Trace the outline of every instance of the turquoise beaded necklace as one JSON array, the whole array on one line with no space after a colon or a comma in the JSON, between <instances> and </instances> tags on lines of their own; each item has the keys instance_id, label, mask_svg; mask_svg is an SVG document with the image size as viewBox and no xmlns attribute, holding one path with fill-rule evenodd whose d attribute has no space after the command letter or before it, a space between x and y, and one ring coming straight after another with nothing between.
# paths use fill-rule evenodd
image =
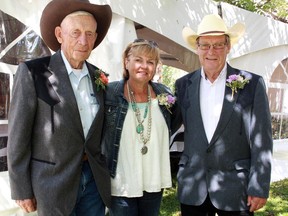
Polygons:
<instances>
[{"instance_id":1,"label":"turquoise beaded necklace","mask_svg":"<svg viewBox=\"0 0 288 216\"><path fill-rule=\"evenodd\" d=\"M140 138L144 145L143 146L141 149L141 153L145 155L148 151L148 146L147 148L146 143L150 140L151 130L152 117L151 116L151 90L149 84L148 87L148 94L147 99L148 101L146 105L142 121L141 118L141 113L139 107L138 107L135 99L134 92L130 90L130 86L129 85L127 81L127 88L129 100L131 103L132 108L135 114L137 120L137 124L136 129L137 134L140 134ZM144 124L143 126L144 121L147 116L148 113L148 127L146 136L144 136Z\"/></svg>"}]
</instances>

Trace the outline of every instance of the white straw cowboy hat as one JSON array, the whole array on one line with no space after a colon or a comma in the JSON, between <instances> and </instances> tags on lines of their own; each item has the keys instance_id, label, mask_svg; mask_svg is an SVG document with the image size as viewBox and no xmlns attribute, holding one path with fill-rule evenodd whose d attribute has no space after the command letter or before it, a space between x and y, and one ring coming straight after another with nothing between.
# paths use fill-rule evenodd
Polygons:
<instances>
[{"instance_id":1,"label":"white straw cowboy hat","mask_svg":"<svg viewBox=\"0 0 288 216\"><path fill-rule=\"evenodd\" d=\"M110 26L112 17L112 13L111 9L109 5L100 5L92 4L87 0L52 0L43 10L40 22L40 28L42 37L47 46L53 51L57 51L61 46L55 36L55 28L60 25L62 21L67 15L76 11L85 11L91 13L94 17L97 23L97 38L95 42L94 47L95 48L99 45L104 38L107 33Z\"/></svg>"},{"instance_id":2,"label":"white straw cowboy hat","mask_svg":"<svg viewBox=\"0 0 288 216\"><path fill-rule=\"evenodd\" d=\"M191 28L187 27L186 27L182 30L182 34L183 38L186 42L186 43L190 45L192 49L196 50L197 46L196 39L201 36L209 36L228 35L230 38L231 46L238 42L238 41L243 35L245 31L245 27L243 23L238 23L234 25L230 28L228 30L228 28L224 22L224 21L219 15L213 14L209 14L211 15L206 15L198 26L198 28L197 33L192 30Z\"/></svg>"}]
</instances>

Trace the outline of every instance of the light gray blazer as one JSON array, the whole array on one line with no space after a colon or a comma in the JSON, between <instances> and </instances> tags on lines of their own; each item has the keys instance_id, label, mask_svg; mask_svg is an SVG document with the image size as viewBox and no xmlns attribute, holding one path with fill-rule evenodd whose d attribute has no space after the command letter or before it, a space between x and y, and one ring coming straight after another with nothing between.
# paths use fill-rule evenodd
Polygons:
<instances>
[{"instance_id":1,"label":"light gray blazer","mask_svg":"<svg viewBox=\"0 0 288 216\"><path fill-rule=\"evenodd\" d=\"M85 140L80 117L76 101L66 68L61 56L60 51L57 51L53 56L35 60L25 63L19 65L14 81L9 117L8 152L8 168L10 180L12 199L24 199L31 198L35 196L37 200L38 215L63 215L67 216L71 213L76 201L80 178L83 153L86 152L99 191L106 205L110 207L110 178L108 169L104 157L101 153L101 148L100 143L103 119L104 107L103 94L102 90L97 93L93 73L96 67L86 62L92 81L93 88L96 99L100 105L99 110L91 126ZM45 70L38 70L39 67L45 68Z\"/></svg>"},{"instance_id":2,"label":"light gray blazer","mask_svg":"<svg viewBox=\"0 0 288 216\"><path fill-rule=\"evenodd\" d=\"M227 77L232 74L241 74L250 79L250 82L243 89L238 91L231 101L231 88L226 86L222 110L218 125L210 143L208 143L204 129L200 111L199 90L201 74L200 69L183 77L176 81L176 93L178 105L181 110L181 116L185 128L184 141L184 151L179 162L178 181L178 197L181 203L189 205L201 205L205 200L208 194L214 206L219 209L229 211L236 211L245 210L249 208L246 203L248 195L267 198L269 193L272 147L271 119L264 81L260 76L244 71L237 70L228 65L227 70Z\"/></svg>"}]
</instances>

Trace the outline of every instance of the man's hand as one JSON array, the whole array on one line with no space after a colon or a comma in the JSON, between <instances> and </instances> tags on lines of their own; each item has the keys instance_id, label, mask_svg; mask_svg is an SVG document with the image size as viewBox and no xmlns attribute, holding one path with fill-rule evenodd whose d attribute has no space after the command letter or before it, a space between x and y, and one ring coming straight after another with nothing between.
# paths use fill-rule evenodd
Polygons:
<instances>
[{"instance_id":1,"label":"man's hand","mask_svg":"<svg viewBox=\"0 0 288 216\"><path fill-rule=\"evenodd\" d=\"M267 200L266 198L257 197L249 196L248 195L248 200L247 205L250 206L250 207L249 211L252 212L253 212L261 208L266 204Z\"/></svg>"},{"instance_id":2,"label":"man's hand","mask_svg":"<svg viewBox=\"0 0 288 216\"><path fill-rule=\"evenodd\" d=\"M16 202L22 209L25 213L29 213L37 210L37 205L36 200L34 197L33 199L17 200L16 201Z\"/></svg>"}]
</instances>

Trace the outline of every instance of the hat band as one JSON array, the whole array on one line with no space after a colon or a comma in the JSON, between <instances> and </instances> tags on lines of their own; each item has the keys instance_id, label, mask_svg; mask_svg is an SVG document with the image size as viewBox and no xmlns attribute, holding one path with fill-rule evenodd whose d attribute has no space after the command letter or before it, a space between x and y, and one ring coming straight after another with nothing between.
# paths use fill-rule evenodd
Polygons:
<instances>
[{"instance_id":1,"label":"hat band","mask_svg":"<svg viewBox=\"0 0 288 216\"><path fill-rule=\"evenodd\" d=\"M216 33L219 34L220 33L225 34L225 32L223 31L207 31L209 32L205 32L198 35L203 35Z\"/></svg>"}]
</instances>

